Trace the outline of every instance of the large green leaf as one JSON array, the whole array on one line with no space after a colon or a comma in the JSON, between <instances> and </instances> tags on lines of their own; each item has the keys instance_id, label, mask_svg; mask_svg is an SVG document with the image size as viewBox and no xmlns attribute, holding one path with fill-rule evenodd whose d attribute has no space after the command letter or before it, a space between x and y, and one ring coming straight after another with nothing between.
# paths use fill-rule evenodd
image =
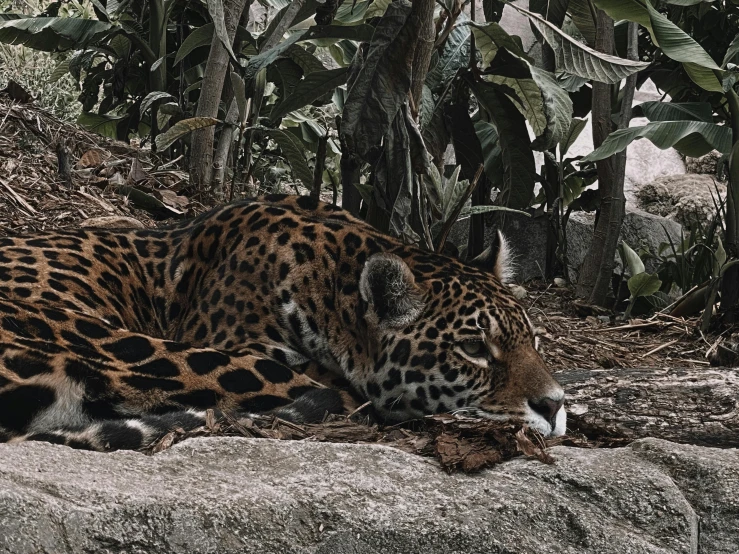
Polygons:
<instances>
[{"instance_id":1,"label":"large green leaf","mask_svg":"<svg viewBox=\"0 0 739 554\"><path fill-rule=\"evenodd\" d=\"M450 140L450 127L446 111L446 107L455 94L457 86L453 84L442 92L436 99L429 87L424 85L423 90L420 114L421 115L422 135L427 148L434 159L441 163Z\"/></svg>"},{"instance_id":2,"label":"large green leaf","mask_svg":"<svg viewBox=\"0 0 739 554\"><path fill-rule=\"evenodd\" d=\"M515 209L523 209L527 208L532 198L536 179L535 163L527 128L523 117L504 94L498 91L495 85L476 82L472 79L467 79L472 91L481 105L489 115L496 128L500 144L503 169L503 186L501 190L501 202L504 206Z\"/></svg>"},{"instance_id":3,"label":"large green leaf","mask_svg":"<svg viewBox=\"0 0 739 554\"><path fill-rule=\"evenodd\" d=\"M237 64L240 63L232 49L232 38L228 36L228 33L226 27L223 0L207 0L207 5L208 11L214 24L214 30L231 59Z\"/></svg>"},{"instance_id":4,"label":"large green leaf","mask_svg":"<svg viewBox=\"0 0 739 554\"><path fill-rule=\"evenodd\" d=\"M377 26L365 58L350 87L342 115L341 136L350 151L355 152L365 161L373 160L379 155L383 141L406 98L410 85L410 76L413 60L413 46L417 38L408 16L411 8L409 4L392 2Z\"/></svg>"},{"instance_id":5,"label":"large green leaf","mask_svg":"<svg viewBox=\"0 0 739 554\"><path fill-rule=\"evenodd\" d=\"M55 68L49 78L50 83L55 83L65 76L70 70L70 59L65 59L58 64Z\"/></svg>"},{"instance_id":6,"label":"large green leaf","mask_svg":"<svg viewBox=\"0 0 739 554\"><path fill-rule=\"evenodd\" d=\"M462 13L458 19L458 23L449 35L442 51L439 55L438 63L428 72L425 81L433 93L439 93L454 76L456 75L460 68L467 66L469 62L470 42L470 35L471 33L469 25L459 25L467 19Z\"/></svg>"},{"instance_id":7,"label":"large green leaf","mask_svg":"<svg viewBox=\"0 0 739 554\"><path fill-rule=\"evenodd\" d=\"M643 262L637 253L623 240L620 246L620 252L623 264L628 268L631 275L634 276L642 273L646 270Z\"/></svg>"},{"instance_id":8,"label":"large green leaf","mask_svg":"<svg viewBox=\"0 0 739 554\"><path fill-rule=\"evenodd\" d=\"M376 17L381 17L385 12L388 6L391 4L392 0L374 0L369 7L366 12L365 17L368 19Z\"/></svg>"},{"instance_id":9,"label":"large green leaf","mask_svg":"<svg viewBox=\"0 0 739 554\"><path fill-rule=\"evenodd\" d=\"M289 96L288 96L273 109L270 118L275 122L284 115L309 104L326 94L333 91L337 87L343 85L346 81L348 73L347 67L323 71L317 71L309 74L301 81L297 85Z\"/></svg>"},{"instance_id":10,"label":"large green leaf","mask_svg":"<svg viewBox=\"0 0 739 554\"><path fill-rule=\"evenodd\" d=\"M633 127L616 131L609 136L600 147L582 159L583 162L601 160L621 151L636 139L647 138L660 149L665 149L673 147L682 153L692 157L698 157L716 149L723 153L729 153L732 142L732 132L730 127L711 123L692 121L667 121L663 122L651 122L645 126Z\"/></svg>"},{"instance_id":11,"label":"large green leaf","mask_svg":"<svg viewBox=\"0 0 739 554\"><path fill-rule=\"evenodd\" d=\"M469 180L459 180L460 172L462 168L458 165L451 176L444 184L442 200L442 222L446 222L450 217L459 203L464 197L469 186Z\"/></svg>"},{"instance_id":12,"label":"large green leaf","mask_svg":"<svg viewBox=\"0 0 739 554\"><path fill-rule=\"evenodd\" d=\"M710 91L723 92L723 86L721 82L721 76L723 72L709 54L691 37L666 17L653 8L649 1L633 0L594 0L595 5L604 11L615 20L625 20L637 22L648 29L654 43L659 46L666 55L672 59L682 63L684 68L691 79L702 88Z\"/></svg>"},{"instance_id":13,"label":"large green leaf","mask_svg":"<svg viewBox=\"0 0 739 554\"><path fill-rule=\"evenodd\" d=\"M250 59L244 71L244 80L250 86L258 72L273 62L293 45L302 38L307 35L308 30L303 30L292 34L289 38L281 42L272 48L258 54Z\"/></svg>"},{"instance_id":14,"label":"large green leaf","mask_svg":"<svg viewBox=\"0 0 739 554\"><path fill-rule=\"evenodd\" d=\"M503 65L494 75L487 77L489 81L510 89L513 94L509 94L515 105L528 121L537 138L532 146L537 150L546 150L558 144L568 129L571 121L573 108L570 96L559 85L554 75L529 64L526 60L515 57L506 51L504 55Z\"/></svg>"},{"instance_id":15,"label":"large green leaf","mask_svg":"<svg viewBox=\"0 0 739 554\"><path fill-rule=\"evenodd\" d=\"M273 129L261 128L260 130L271 138L277 143L286 159L289 163L294 177L301 180L305 187L311 188L313 180L313 173L307 164L304 152L304 146L296 136L291 133L278 129Z\"/></svg>"},{"instance_id":16,"label":"large green leaf","mask_svg":"<svg viewBox=\"0 0 739 554\"><path fill-rule=\"evenodd\" d=\"M504 169L501 149L497 131L495 127L492 123L480 120L474 123L475 131L482 148L483 156L484 170L487 178L492 184L494 188L500 190L504 187L503 181Z\"/></svg>"},{"instance_id":17,"label":"large green leaf","mask_svg":"<svg viewBox=\"0 0 739 554\"><path fill-rule=\"evenodd\" d=\"M554 50L557 69L581 77L605 83L616 83L629 76L647 67L649 63L628 60L598 52L580 43L540 16L514 4L507 4L528 17L552 48Z\"/></svg>"},{"instance_id":18,"label":"large green leaf","mask_svg":"<svg viewBox=\"0 0 739 554\"><path fill-rule=\"evenodd\" d=\"M174 61L174 65L176 65L196 48L211 44L214 31L214 25L212 22L201 26L191 32L182 43L176 54Z\"/></svg>"},{"instance_id":19,"label":"large green leaf","mask_svg":"<svg viewBox=\"0 0 739 554\"><path fill-rule=\"evenodd\" d=\"M487 81L501 86L510 89L511 94L508 94L516 107L527 120L531 126L536 136L540 136L544 134L547 128L547 119L544 107L544 102L541 91L533 79L529 77L527 78L507 77L500 75L493 75Z\"/></svg>"},{"instance_id":20,"label":"large green leaf","mask_svg":"<svg viewBox=\"0 0 739 554\"><path fill-rule=\"evenodd\" d=\"M376 218L371 212L369 221L383 231L388 232L398 237L404 237L415 242L419 238L412 227L410 218L413 206L413 187L415 171L414 164L414 153L419 154L419 145L423 149L423 142L411 117L407 104L403 104L384 137L381 155L373 173L373 201L369 204L372 212L378 210L385 213L383 217ZM390 7L386 15L394 8Z\"/></svg>"},{"instance_id":21,"label":"large green leaf","mask_svg":"<svg viewBox=\"0 0 739 554\"><path fill-rule=\"evenodd\" d=\"M482 214L499 211L514 213L526 217L531 217L531 215L527 212L501 206L489 205L481 205L477 206L470 206L462 209L457 218L457 222L468 218L474 215Z\"/></svg>"},{"instance_id":22,"label":"large green leaf","mask_svg":"<svg viewBox=\"0 0 739 554\"><path fill-rule=\"evenodd\" d=\"M140 114L144 114L151 104L159 100L166 99L173 100L177 100L175 97L168 93L161 91L153 91L146 96L141 103L139 110Z\"/></svg>"},{"instance_id":23,"label":"large green leaf","mask_svg":"<svg viewBox=\"0 0 739 554\"><path fill-rule=\"evenodd\" d=\"M559 144L561 157L565 156L569 149L577 139L587 124L587 119L572 118L571 124Z\"/></svg>"},{"instance_id":24,"label":"large green leaf","mask_svg":"<svg viewBox=\"0 0 739 554\"><path fill-rule=\"evenodd\" d=\"M194 50L200 47L211 46L215 25L211 22L203 25L194 30L185 38L177 52L173 63L176 65L184 58ZM235 40L253 45L253 38L246 28L239 26L236 31Z\"/></svg>"},{"instance_id":25,"label":"large green leaf","mask_svg":"<svg viewBox=\"0 0 739 554\"><path fill-rule=\"evenodd\" d=\"M262 39L271 36L286 14L293 1L283 1L273 5L279 10L271 19L267 27L261 35ZM294 14L291 24L293 26L315 15L318 4L316 0L305 0L296 14Z\"/></svg>"},{"instance_id":26,"label":"large green leaf","mask_svg":"<svg viewBox=\"0 0 739 554\"><path fill-rule=\"evenodd\" d=\"M499 48L505 48L512 54L531 61L523 50L519 37L514 37L510 35L497 23L493 22L482 25L470 22L475 40L475 45L482 57L482 69L488 67L497 54Z\"/></svg>"},{"instance_id":27,"label":"large green leaf","mask_svg":"<svg viewBox=\"0 0 739 554\"><path fill-rule=\"evenodd\" d=\"M591 47L595 45L596 31L596 24L595 19L596 11L589 0L570 0L568 7L568 12L572 21L577 29Z\"/></svg>"},{"instance_id":28,"label":"large green leaf","mask_svg":"<svg viewBox=\"0 0 739 554\"><path fill-rule=\"evenodd\" d=\"M562 27L570 1L571 0L530 0L529 5L529 10L539 14L545 19L558 27Z\"/></svg>"},{"instance_id":29,"label":"large green leaf","mask_svg":"<svg viewBox=\"0 0 739 554\"><path fill-rule=\"evenodd\" d=\"M726 67L728 63L736 63L739 52L739 34L737 34L732 41L728 48L721 65L722 69Z\"/></svg>"},{"instance_id":30,"label":"large green leaf","mask_svg":"<svg viewBox=\"0 0 739 554\"><path fill-rule=\"evenodd\" d=\"M115 139L117 138L117 127L120 122L126 116L117 116L103 115L86 112L83 111L77 118L77 123L82 126L104 136Z\"/></svg>"},{"instance_id":31,"label":"large green leaf","mask_svg":"<svg viewBox=\"0 0 739 554\"><path fill-rule=\"evenodd\" d=\"M247 109L248 105L246 95L245 84L239 73L231 71L230 74L230 79L233 91L234 99L236 102L238 109L238 120L239 124L243 124L247 118Z\"/></svg>"},{"instance_id":32,"label":"large green leaf","mask_svg":"<svg viewBox=\"0 0 739 554\"><path fill-rule=\"evenodd\" d=\"M712 108L710 104L705 102L677 103L654 101L642 103L635 107L635 113L641 113L651 121L681 121L685 120L696 121L702 121L708 123L713 123Z\"/></svg>"},{"instance_id":33,"label":"large green leaf","mask_svg":"<svg viewBox=\"0 0 739 554\"><path fill-rule=\"evenodd\" d=\"M293 45L285 51L284 56L300 66L304 75L317 71L324 71L327 69L319 59L300 45Z\"/></svg>"},{"instance_id":34,"label":"large green leaf","mask_svg":"<svg viewBox=\"0 0 739 554\"><path fill-rule=\"evenodd\" d=\"M301 64L300 60L293 58L299 53L294 47L296 42L324 38L339 38L343 36L352 36L362 38L371 37L371 27L366 25L351 27L329 26L329 30L325 30L320 26L314 26L304 30L295 32L288 38L266 51L260 53L249 60L245 70L245 82L250 83L258 71L274 62L277 58L284 54L289 55L296 63Z\"/></svg>"},{"instance_id":35,"label":"large green leaf","mask_svg":"<svg viewBox=\"0 0 739 554\"><path fill-rule=\"evenodd\" d=\"M112 24L90 19L47 17L23 17L16 19L6 19L0 21L0 42L8 44L20 44L36 50L50 51L61 51L80 48L98 39L115 28Z\"/></svg>"},{"instance_id":36,"label":"large green leaf","mask_svg":"<svg viewBox=\"0 0 739 554\"><path fill-rule=\"evenodd\" d=\"M555 76L548 72L534 66L530 66L532 78L538 87L544 102L544 108L547 122L547 126L544 133L538 136L532 145L534 149L543 151L557 145L565 136L572 120L573 108L573 103L568 93L560 87Z\"/></svg>"},{"instance_id":37,"label":"large green leaf","mask_svg":"<svg viewBox=\"0 0 739 554\"><path fill-rule=\"evenodd\" d=\"M651 274L643 272L629 278L627 284L632 297L632 298L636 298L653 295L658 292L662 284L662 282L656 274Z\"/></svg>"},{"instance_id":38,"label":"large green leaf","mask_svg":"<svg viewBox=\"0 0 739 554\"><path fill-rule=\"evenodd\" d=\"M366 14L370 3L369 1L360 1L354 0L350 2L343 2L339 7L334 18L334 22L345 25L351 25L364 22L366 18Z\"/></svg>"}]
</instances>

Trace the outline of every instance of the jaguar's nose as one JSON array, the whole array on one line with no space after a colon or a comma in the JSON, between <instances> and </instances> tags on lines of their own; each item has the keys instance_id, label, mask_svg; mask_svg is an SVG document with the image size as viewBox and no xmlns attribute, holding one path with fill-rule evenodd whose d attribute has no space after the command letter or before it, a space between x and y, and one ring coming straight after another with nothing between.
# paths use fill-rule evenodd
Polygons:
<instances>
[{"instance_id":1,"label":"jaguar's nose","mask_svg":"<svg viewBox=\"0 0 739 554\"><path fill-rule=\"evenodd\" d=\"M564 396L558 399L547 397L540 398L535 400L530 399L528 402L529 406L538 414L542 416L551 426L553 430L556 425L557 414L563 405L564 401Z\"/></svg>"}]
</instances>

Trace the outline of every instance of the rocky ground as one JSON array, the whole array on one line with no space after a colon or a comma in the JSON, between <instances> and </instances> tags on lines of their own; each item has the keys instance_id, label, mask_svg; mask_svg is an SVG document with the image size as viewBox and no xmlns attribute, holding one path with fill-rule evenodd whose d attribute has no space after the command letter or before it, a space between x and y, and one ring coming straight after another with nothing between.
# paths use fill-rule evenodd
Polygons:
<instances>
[{"instance_id":1,"label":"rocky ground","mask_svg":"<svg viewBox=\"0 0 739 554\"><path fill-rule=\"evenodd\" d=\"M231 438L190 439L154 456L133 452L94 454L46 444L0 445L0 553L119 553L198 554L202 553L399 554L528 554L534 552L581 554L698 554L736 554L739 543L739 457L735 451L685 446L648 438L621 448L593 450L559 447L550 450L557 463L548 465L519 458L472 476L442 472L423 458L378 445L326 444Z\"/></svg>"}]
</instances>

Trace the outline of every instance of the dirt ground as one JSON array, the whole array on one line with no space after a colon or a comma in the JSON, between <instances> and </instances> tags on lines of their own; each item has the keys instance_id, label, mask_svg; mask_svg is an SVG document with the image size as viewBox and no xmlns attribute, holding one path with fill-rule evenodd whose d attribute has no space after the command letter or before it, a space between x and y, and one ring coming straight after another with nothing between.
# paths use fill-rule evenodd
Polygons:
<instances>
[{"instance_id":1,"label":"dirt ground","mask_svg":"<svg viewBox=\"0 0 739 554\"><path fill-rule=\"evenodd\" d=\"M104 138L60 121L49 114L0 93L0 236L90 224L101 217L118 219L119 224L148 227L204 212L208 207L186 198L186 173L175 165L163 165L150 152ZM554 372L590 368L653 368L709 366L709 356L729 334L705 336L698 331L698 320L659 314L643 319L616 321L588 314L588 307L578 303L571 288L535 283L526 284L526 295L522 300L536 326L541 328L543 356ZM193 434L226 434L350 442L378 442L437 458L445 469L472 471L522 453L550 463L551 459L544 449L548 445L609 446L619 444L617 439L590 442L580 435L544 441L529 430L481 421L436 416L413 427L380 429L347 418L330 420L319 426L298 426L274 419L238 421L226 417ZM150 448L154 453L194 433L173 432ZM58 171L60 157L68 162L71 170L67 179Z\"/></svg>"}]
</instances>

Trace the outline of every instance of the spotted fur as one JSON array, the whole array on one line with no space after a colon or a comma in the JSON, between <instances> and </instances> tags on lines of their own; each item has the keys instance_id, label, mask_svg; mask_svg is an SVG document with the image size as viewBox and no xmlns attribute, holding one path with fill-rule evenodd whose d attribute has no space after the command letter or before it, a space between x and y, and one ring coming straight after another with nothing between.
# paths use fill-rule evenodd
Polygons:
<instances>
[{"instance_id":1,"label":"spotted fur","mask_svg":"<svg viewBox=\"0 0 739 554\"><path fill-rule=\"evenodd\" d=\"M272 196L220 207L193 220L167 228L151 230L82 229L0 239L0 440L46 440L91 449L140 448L173 427L191 428L202 424L206 407L239 412L271 412L296 421L313 421L351 409L352 399L369 400L381 418L396 421L456 410L500 420L521 419L545 434L564 433L563 393L537 353L531 321L500 279L507 276L505 241L471 264L402 244L381 234L339 208L302 197Z\"/></svg>"}]
</instances>

